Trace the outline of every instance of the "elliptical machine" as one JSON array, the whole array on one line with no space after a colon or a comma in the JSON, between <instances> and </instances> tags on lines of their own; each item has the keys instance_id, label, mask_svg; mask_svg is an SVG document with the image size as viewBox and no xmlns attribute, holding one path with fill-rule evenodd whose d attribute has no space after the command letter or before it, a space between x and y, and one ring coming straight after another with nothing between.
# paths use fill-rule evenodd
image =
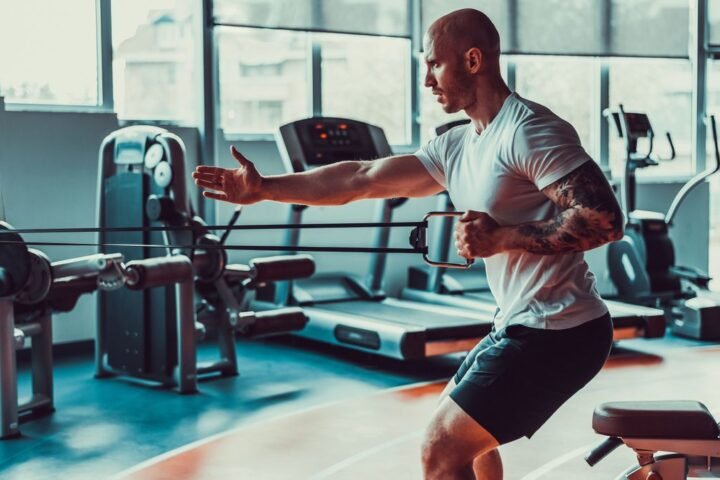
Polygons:
<instances>
[{"instance_id":1,"label":"elliptical machine","mask_svg":"<svg viewBox=\"0 0 720 480\"><path fill-rule=\"evenodd\" d=\"M608 246L608 265L611 278L618 291L619 298L627 302L663 308L672 332L678 335L703 340L720 340L720 296L714 296L707 290L711 277L697 268L675 265L674 247L669 234L669 229L680 205L695 188L720 169L720 162L715 117L710 117L715 152L713 164L708 169L689 180L676 195L667 213L640 210L636 210L636 169L658 165L658 160L652 156L654 133L647 114L625 112L621 104L617 111L607 111L606 115L616 127L619 135L625 140L626 162L621 184L621 199L627 222L624 238ZM639 138L648 138L649 146L646 154L639 154L637 147ZM675 152L669 132L667 138L674 158Z\"/></svg>"}]
</instances>

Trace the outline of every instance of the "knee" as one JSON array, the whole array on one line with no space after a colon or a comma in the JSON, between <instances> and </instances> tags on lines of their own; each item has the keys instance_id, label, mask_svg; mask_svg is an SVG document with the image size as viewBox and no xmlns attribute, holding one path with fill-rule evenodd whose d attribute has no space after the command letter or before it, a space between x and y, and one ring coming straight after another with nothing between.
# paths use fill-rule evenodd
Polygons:
<instances>
[{"instance_id":1,"label":"knee","mask_svg":"<svg viewBox=\"0 0 720 480\"><path fill-rule=\"evenodd\" d=\"M425 474L425 478L442 478L442 472L444 472L453 464L452 451L444 447L448 445L449 436L448 432L440 431L436 429L429 429L424 436L421 449L421 458L423 470Z\"/></svg>"}]
</instances>

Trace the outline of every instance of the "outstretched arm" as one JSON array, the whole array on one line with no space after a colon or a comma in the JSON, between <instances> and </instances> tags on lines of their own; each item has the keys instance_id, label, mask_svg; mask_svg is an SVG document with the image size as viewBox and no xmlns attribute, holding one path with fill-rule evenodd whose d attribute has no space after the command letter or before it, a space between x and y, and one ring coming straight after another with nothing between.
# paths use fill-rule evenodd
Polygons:
<instances>
[{"instance_id":1,"label":"outstretched arm","mask_svg":"<svg viewBox=\"0 0 720 480\"><path fill-rule=\"evenodd\" d=\"M359 199L427 196L444 190L427 171L418 158L413 155L399 155L371 161L346 161L300 173L269 176L262 176L251 162L232 147L230 151L240 166L234 169L206 166L198 166L192 176L199 187L206 189L203 193L204 197L241 204L251 204L266 200L307 205L342 205Z\"/></svg>"},{"instance_id":2,"label":"outstretched arm","mask_svg":"<svg viewBox=\"0 0 720 480\"><path fill-rule=\"evenodd\" d=\"M479 212L469 212L461 219L456 230L458 253L467 258L488 256L505 251L519 250L546 255L585 251L619 239L623 236L623 217L621 209L607 180L597 164L592 161L587 161L575 170L542 190L544 194L558 206L560 211L555 217L549 220L502 227L486 214Z\"/></svg>"}]
</instances>

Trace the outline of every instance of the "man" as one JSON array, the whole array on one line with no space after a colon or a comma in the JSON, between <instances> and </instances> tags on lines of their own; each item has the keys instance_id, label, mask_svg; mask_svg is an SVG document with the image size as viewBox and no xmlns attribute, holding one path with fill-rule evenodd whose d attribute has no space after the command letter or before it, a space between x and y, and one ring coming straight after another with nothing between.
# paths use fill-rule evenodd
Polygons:
<instances>
[{"instance_id":1,"label":"man","mask_svg":"<svg viewBox=\"0 0 720 480\"><path fill-rule=\"evenodd\" d=\"M510 92L500 75L499 36L491 21L478 10L464 9L445 15L430 26L424 41L427 69L425 81L447 113L464 110L472 123L452 129L411 155L400 155L373 161L348 161L298 174L262 177L251 162L231 148L241 168L198 167L193 176L205 197L247 205L265 200L311 205L338 205L361 199L428 196L447 189L457 209L465 211L455 230L457 252L464 258L485 258L488 280L499 307L492 332L471 352L448 385L426 433L421 454L425 479L502 479L502 464L496 447L524 436L529 437L571 396L597 374L606 359L612 342L612 324L581 253L622 237L622 213L603 173L581 146L574 128L546 108Z\"/></svg>"}]
</instances>

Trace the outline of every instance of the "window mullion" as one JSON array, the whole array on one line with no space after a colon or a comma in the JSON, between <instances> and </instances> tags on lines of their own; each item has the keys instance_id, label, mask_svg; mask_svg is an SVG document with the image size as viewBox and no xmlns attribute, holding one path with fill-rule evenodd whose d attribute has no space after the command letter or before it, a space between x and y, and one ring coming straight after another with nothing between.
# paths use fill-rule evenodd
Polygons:
<instances>
[{"instance_id":1,"label":"window mullion","mask_svg":"<svg viewBox=\"0 0 720 480\"><path fill-rule=\"evenodd\" d=\"M311 89L312 116L322 116L323 112L322 105L322 47L315 34L310 34L311 43L310 50L311 48L310 75L310 91Z\"/></svg>"},{"instance_id":2,"label":"window mullion","mask_svg":"<svg viewBox=\"0 0 720 480\"><path fill-rule=\"evenodd\" d=\"M610 88L609 81L609 67L608 62L604 59L598 59L596 75L597 81L597 88L594 97L596 100L596 107L592 110L596 113L594 116L596 124L596 130L599 134L597 141L596 150L598 154L601 167L608 172L610 171L610 152L609 154L610 130L608 120L604 118L603 112L610 107L609 102L609 92Z\"/></svg>"},{"instance_id":3,"label":"window mullion","mask_svg":"<svg viewBox=\"0 0 720 480\"><path fill-rule=\"evenodd\" d=\"M112 64L113 60L112 43L112 24L110 0L96 0L97 17L97 38L98 46L97 50L99 71L98 74L98 104L105 110L110 111L114 110L113 79L113 75Z\"/></svg>"},{"instance_id":4,"label":"window mullion","mask_svg":"<svg viewBox=\"0 0 720 480\"><path fill-rule=\"evenodd\" d=\"M420 105L420 91L423 87L420 82L424 83L419 73L420 65L420 53L422 50L422 42L423 36L421 18L421 9L420 0L408 0L408 7L409 31L411 32L410 45L411 56L410 63L410 76L409 74L411 88L409 93L410 107L410 144L417 147L421 141L421 127L420 120L421 116Z\"/></svg>"},{"instance_id":5,"label":"window mullion","mask_svg":"<svg viewBox=\"0 0 720 480\"><path fill-rule=\"evenodd\" d=\"M703 171L706 165L706 126L705 119L707 112L707 99L706 88L707 84L708 30L707 24L708 0L697 0L695 4L694 14L691 18L691 26L690 56L692 64L692 128L691 132L694 148L691 154L696 173Z\"/></svg>"}]
</instances>

